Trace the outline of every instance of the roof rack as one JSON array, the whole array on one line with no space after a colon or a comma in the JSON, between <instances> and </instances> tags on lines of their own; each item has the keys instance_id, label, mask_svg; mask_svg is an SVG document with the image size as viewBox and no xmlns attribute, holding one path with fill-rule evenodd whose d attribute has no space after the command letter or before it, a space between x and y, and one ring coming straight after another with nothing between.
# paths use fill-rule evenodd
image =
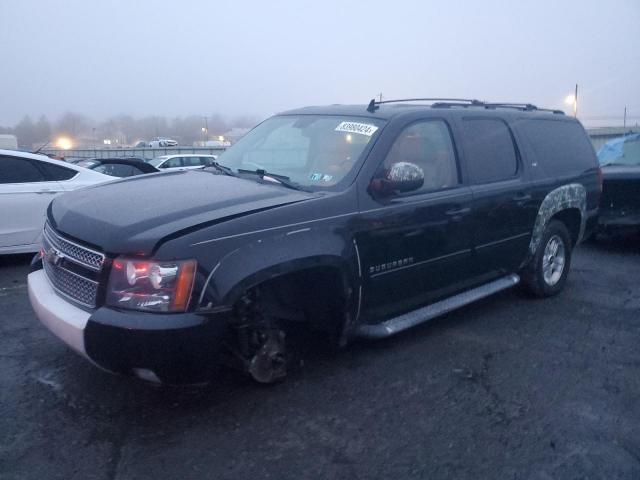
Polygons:
<instances>
[{"instance_id":1,"label":"roof rack","mask_svg":"<svg viewBox=\"0 0 640 480\"><path fill-rule=\"evenodd\" d=\"M445 98L418 98L396 99L392 100L376 101L375 98L370 101L366 110L372 113L380 107L377 106L381 104L394 103L399 103L417 101L444 102L456 102L456 104L484 105L479 100L473 99Z\"/></svg>"},{"instance_id":2,"label":"roof rack","mask_svg":"<svg viewBox=\"0 0 640 480\"><path fill-rule=\"evenodd\" d=\"M379 108L380 104L409 102L416 101L424 101L435 102L431 105L433 108L468 107L481 107L486 109L505 108L509 108L524 111L529 111L550 112L556 114L564 115L563 111L559 110L539 108L533 104L525 103L497 102L486 102L475 99L443 98L411 98L407 99L400 99L380 101L373 99L368 103L367 111L372 113Z\"/></svg>"}]
</instances>

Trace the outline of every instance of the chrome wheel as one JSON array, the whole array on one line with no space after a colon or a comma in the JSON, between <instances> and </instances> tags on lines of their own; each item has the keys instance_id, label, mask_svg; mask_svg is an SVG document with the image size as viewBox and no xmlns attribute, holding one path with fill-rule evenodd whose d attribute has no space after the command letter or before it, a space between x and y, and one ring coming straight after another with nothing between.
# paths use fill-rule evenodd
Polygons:
<instances>
[{"instance_id":1,"label":"chrome wheel","mask_svg":"<svg viewBox=\"0 0 640 480\"><path fill-rule=\"evenodd\" d=\"M542 260L543 279L549 286L553 286L558 283L563 273L566 260L565 246L561 237L557 235L553 235L546 244Z\"/></svg>"}]
</instances>

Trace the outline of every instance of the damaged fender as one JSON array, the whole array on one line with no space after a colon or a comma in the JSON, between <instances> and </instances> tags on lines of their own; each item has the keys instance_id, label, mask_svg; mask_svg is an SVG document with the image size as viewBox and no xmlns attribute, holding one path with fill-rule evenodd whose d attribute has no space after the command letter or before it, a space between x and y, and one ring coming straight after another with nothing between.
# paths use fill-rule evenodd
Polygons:
<instances>
[{"instance_id":1,"label":"damaged fender","mask_svg":"<svg viewBox=\"0 0 640 480\"><path fill-rule=\"evenodd\" d=\"M231 308L247 290L270 279L289 273L320 266L335 267L340 271L351 293L355 290L358 274L357 256L351 242L336 232L320 229L302 229L267 238L257 240L233 251L220 260L210 273L203 288L199 302L199 309L204 310L226 308Z\"/></svg>"}]
</instances>

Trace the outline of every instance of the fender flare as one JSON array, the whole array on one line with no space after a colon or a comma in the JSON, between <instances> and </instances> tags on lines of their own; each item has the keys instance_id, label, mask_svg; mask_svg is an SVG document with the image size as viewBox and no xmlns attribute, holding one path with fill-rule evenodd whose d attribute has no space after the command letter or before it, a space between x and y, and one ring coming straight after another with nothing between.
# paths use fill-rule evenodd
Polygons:
<instances>
[{"instance_id":1,"label":"fender flare","mask_svg":"<svg viewBox=\"0 0 640 480\"><path fill-rule=\"evenodd\" d=\"M583 185L576 183L561 186L548 193L543 200L539 209L534 226L529 246L527 257L523 265L527 263L534 256L541 241L545 230L550 219L559 212L566 209L575 208L580 211L580 229L578 237L578 242L582 237L585 230L587 215L586 189Z\"/></svg>"},{"instance_id":2,"label":"fender flare","mask_svg":"<svg viewBox=\"0 0 640 480\"><path fill-rule=\"evenodd\" d=\"M353 243L335 231L307 228L253 241L229 253L220 260L211 271L202 289L198 303L200 310L231 308L247 290L267 280L283 275L308 268L326 266L338 269L351 292L355 292L359 281L359 266Z\"/></svg>"}]
</instances>

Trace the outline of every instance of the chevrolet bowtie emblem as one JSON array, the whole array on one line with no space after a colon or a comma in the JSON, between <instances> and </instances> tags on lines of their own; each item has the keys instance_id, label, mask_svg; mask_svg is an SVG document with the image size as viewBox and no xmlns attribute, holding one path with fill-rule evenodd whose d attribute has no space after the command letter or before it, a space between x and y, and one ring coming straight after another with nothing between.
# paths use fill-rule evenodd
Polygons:
<instances>
[{"instance_id":1,"label":"chevrolet bowtie emblem","mask_svg":"<svg viewBox=\"0 0 640 480\"><path fill-rule=\"evenodd\" d=\"M46 254L46 260L50 263L56 266L60 265L60 264L65 257L65 255L61 252L55 249L56 248L51 248Z\"/></svg>"}]
</instances>

